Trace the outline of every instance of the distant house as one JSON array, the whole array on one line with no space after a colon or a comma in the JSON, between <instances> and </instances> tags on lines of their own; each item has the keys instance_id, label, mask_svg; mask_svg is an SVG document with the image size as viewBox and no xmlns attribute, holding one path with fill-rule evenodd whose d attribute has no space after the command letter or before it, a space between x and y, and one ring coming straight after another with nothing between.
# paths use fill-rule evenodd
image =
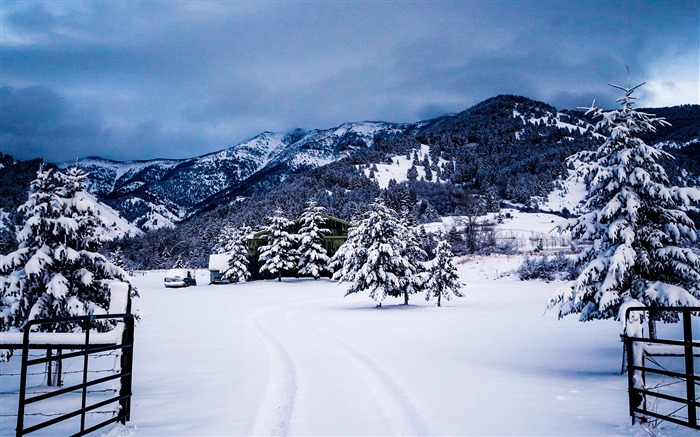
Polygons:
<instances>
[{"instance_id":1,"label":"distant house","mask_svg":"<svg viewBox=\"0 0 700 437\"><path fill-rule=\"evenodd\" d=\"M324 237L324 246L329 256L334 255L342 244L347 240L348 230L352 223L335 217L324 215L326 219L325 227L332 231ZM263 263L259 259L259 248L267 244L266 231L258 231L250 236L248 240L248 247L249 269L251 276L251 280L264 279L271 279L276 277L268 272L260 272L260 268ZM301 221L296 219L287 231L296 235L301 229ZM296 270L283 272L282 276L287 277L295 277L299 276Z\"/></svg>"},{"instance_id":2,"label":"distant house","mask_svg":"<svg viewBox=\"0 0 700 437\"><path fill-rule=\"evenodd\" d=\"M250 280L267 279L272 279L276 277L268 272L260 272L260 268L263 263L259 259L259 248L267 244L266 231L263 230L250 234L247 242L248 250L249 270L251 274ZM324 246L329 256L334 255L342 244L347 240L348 230L351 225L349 222L332 216L324 216L326 219L325 227L331 231L328 235L324 236ZM223 274L228 267L229 258L229 254L212 254L209 258L210 284L221 284L231 282L223 278ZM301 227L301 220L296 220L288 230L288 232L295 234L299 232ZM295 277L299 276L296 270L283 272L283 277Z\"/></svg>"}]
</instances>

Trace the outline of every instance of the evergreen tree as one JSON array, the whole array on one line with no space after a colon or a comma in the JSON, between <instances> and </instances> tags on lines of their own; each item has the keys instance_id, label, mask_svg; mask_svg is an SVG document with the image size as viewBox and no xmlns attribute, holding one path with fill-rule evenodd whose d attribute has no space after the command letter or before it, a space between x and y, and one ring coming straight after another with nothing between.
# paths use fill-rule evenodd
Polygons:
<instances>
[{"instance_id":1,"label":"evergreen tree","mask_svg":"<svg viewBox=\"0 0 700 437\"><path fill-rule=\"evenodd\" d=\"M117 246L109 255L108 258L113 265L126 271L127 269L126 261L122 252L121 248Z\"/></svg>"},{"instance_id":2,"label":"evergreen tree","mask_svg":"<svg viewBox=\"0 0 700 437\"><path fill-rule=\"evenodd\" d=\"M76 168L70 169L66 175L55 169L42 170L38 171L36 179L32 182L28 199L19 209L25 223L17 235L19 247L16 251L0 258L0 330L19 329L26 322L32 319L105 314L110 305L110 290L106 281L115 279L128 282L128 275L123 269L116 266L98 252L102 244L101 238L106 228L98 215L96 204L84 191L86 174ZM74 327L71 323L50 328L69 332Z\"/></svg>"},{"instance_id":3,"label":"evergreen tree","mask_svg":"<svg viewBox=\"0 0 700 437\"><path fill-rule=\"evenodd\" d=\"M449 243L443 240L438 243L436 250L436 255L427 271L427 278L423 286L426 291L426 301L429 301L433 297L437 298L437 306L441 306L441 297L450 300L452 294L458 297L464 297L460 290L464 286L459 279L456 268L452 262L453 255L449 249Z\"/></svg>"},{"instance_id":4,"label":"evergreen tree","mask_svg":"<svg viewBox=\"0 0 700 437\"><path fill-rule=\"evenodd\" d=\"M425 180L428 181L432 181L433 179L433 173L430 166L428 165L424 165L425 173ZM425 155L426 159L427 161L427 155Z\"/></svg>"},{"instance_id":5,"label":"evergreen tree","mask_svg":"<svg viewBox=\"0 0 700 437\"><path fill-rule=\"evenodd\" d=\"M500 212L500 205L498 197L498 193L496 189L493 185L489 185L484 189L485 205L486 211L491 212Z\"/></svg>"},{"instance_id":6,"label":"evergreen tree","mask_svg":"<svg viewBox=\"0 0 700 437\"><path fill-rule=\"evenodd\" d=\"M299 256L298 252L295 248L295 237L287 231L292 226L292 222L286 218L282 210L277 209L272 217L268 218L268 225L265 229L267 236L268 243L260 248L260 260L264 262L260 269L261 272L266 271L277 275L278 281L281 281L282 274L284 270L291 270L296 268Z\"/></svg>"},{"instance_id":7,"label":"evergreen tree","mask_svg":"<svg viewBox=\"0 0 700 437\"><path fill-rule=\"evenodd\" d=\"M430 159L432 163L432 169L434 170L439 167L438 166L441 155L440 144L439 142L430 145L429 151Z\"/></svg>"},{"instance_id":8,"label":"evergreen tree","mask_svg":"<svg viewBox=\"0 0 700 437\"><path fill-rule=\"evenodd\" d=\"M671 158L667 153L646 144L639 138L642 133L655 131L655 125L666 125L665 119L634 110L632 93L641 85L632 88L628 82L627 88L610 84L626 94L617 101L622 105L620 109L606 112L593 105L587 112L602 118L596 127L609 133L606 142L595 151L578 153L570 158L571 162L581 161L576 174L585 178L590 187L586 205L590 212L571 220L562 228L571 231L573 238L586 240L593 243L578 255L576 263L584 268L575 280L556 290L549 300L548 308L559 307L559 317L578 312L582 321L618 317L621 305L634 299L648 307L679 306L700 306L700 258L687 246L697 241L697 234L693 223L685 213L692 204L700 199L700 190L694 187L681 188L670 185L665 170L656 162L661 158Z\"/></svg>"},{"instance_id":9,"label":"evergreen tree","mask_svg":"<svg viewBox=\"0 0 700 437\"><path fill-rule=\"evenodd\" d=\"M404 303L408 304L408 295L416 291L415 286L419 270L414 254L422 252L419 247L411 247L411 241L407 239L408 231L395 212L386 207L381 200L376 200L362 216L358 225L350 228L347 241L331 259L331 267L338 268L333 277L341 281L354 281L346 295L367 290L379 307L387 296L398 297L404 295Z\"/></svg>"},{"instance_id":10,"label":"evergreen tree","mask_svg":"<svg viewBox=\"0 0 700 437\"><path fill-rule=\"evenodd\" d=\"M401 214L400 219L401 226L396 230L400 237L405 243L405 248L403 255L407 260L412 269L412 273L406 277L406 281L403 288L404 304L408 305L410 294L417 293L422 290L423 283L423 279L421 275L424 269L421 262L427 260L427 255L421 245L422 241L418 232L415 227L415 218L411 211L409 215Z\"/></svg>"},{"instance_id":11,"label":"evergreen tree","mask_svg":"<svg viewBox=\"0 0 700 437\"><path fill-rule=\"evenodd\" d=\"M243 226L234 230L230 235L230 239L225 247L226 252L229 256L228 263L228 268L223 272L222 277L234 283L245 281L250 278L248 251L248 236L250 233L250 228Z\"/></svg>"},{"instance_id":12,"label":"evergreen tree","mask_svg":"<svg viewBox=\"0 0 700 437\"><path fill-rule=\"evenodd\" d=\"M326 220L327 210L312 200L307 203L307 207L302 214L301 219L301 228L299 233L300 245L299 251L300 255L298 266L300 275L311 275L314 279L318 279L323 271L329 271L329 258L323 242L323 237L332 231L324 227Z\"/></svg>"},{"instance_id":13,"label":"evergreen tree","mask_svg":"<svg viewBox=\"0 0 700 437\"><path fill-rule=\"evenodd\" d=\"M418 177L418 172L415 164L413 164L409 169L407 172L407 179L410 181L416 181Z\"/></svg>"}]
</instances>

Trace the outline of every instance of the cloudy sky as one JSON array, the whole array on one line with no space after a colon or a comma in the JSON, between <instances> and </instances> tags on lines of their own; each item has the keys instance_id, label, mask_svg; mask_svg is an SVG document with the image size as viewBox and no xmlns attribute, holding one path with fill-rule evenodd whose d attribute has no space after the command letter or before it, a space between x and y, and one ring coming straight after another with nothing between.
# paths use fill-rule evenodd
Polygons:
<instances>
[{"instance_id":1,"label":"cloudy sky","mask_svg":"<svg viewBox=\"0 0 700 437\"><path fill-rule=\"evenodd\" d=\"M451 2L369 1L336 2L146 1L0 1L0 150L21 159L40 157L54 163L94 155L120 160L191 157L222 149L265 131L285 131L295 128L329 128L347 121L373 120L411 122L465 109L487 98L506 93L523 95L565 109L588 104L595 98L601 106L613 107L616 94L606 83L627 83L625 65L630 67L633 83L648 82L638 93L638 105L650 107L700 102L700 1L455 1Z\"/></svg>"}]
</instances>

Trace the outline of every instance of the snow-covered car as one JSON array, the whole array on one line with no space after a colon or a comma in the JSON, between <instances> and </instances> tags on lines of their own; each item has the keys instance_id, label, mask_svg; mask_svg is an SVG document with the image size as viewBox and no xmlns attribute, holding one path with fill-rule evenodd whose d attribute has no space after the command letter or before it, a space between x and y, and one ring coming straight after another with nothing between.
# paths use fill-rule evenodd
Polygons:
<instances>
[{"instance_id":1,"label":"snow-covered car","mask_svg":"<svg viewBox=\"0 0 700 437\"><path fill-rule=\"evenodd\" d=\"M164 283L165 287L182 287L195 286L197 285L194 274L193 270L183 269L172 269L167 271L165 276Z\"/></svg>"}]
</instances>

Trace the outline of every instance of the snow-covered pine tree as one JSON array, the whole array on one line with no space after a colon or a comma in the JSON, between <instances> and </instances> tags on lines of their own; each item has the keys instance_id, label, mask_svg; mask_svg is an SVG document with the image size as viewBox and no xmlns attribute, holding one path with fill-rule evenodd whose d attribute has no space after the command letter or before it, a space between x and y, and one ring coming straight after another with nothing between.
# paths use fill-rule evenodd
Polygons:
<instances>
[{"instance_id":1,"label":"snow-covered pine tree","mask_svg":"<svg viewBox=\"0 0 700 437\"><path fill-rule=\"evenodd\" d=\"M500 203L498 197L498 192L493 185L487 185L484 189L485 205L486 211L491 212L500 212Z\"/></svg>"},{"instance_id":2,"label":"snow-covered pine tree","mask_svg":"<svg viewBox=\"0 0 700 437\"><path fill-rule=\"evenodd\" d=\"M416 181L418 177L418 172L415 164L413 164L409 169L407 172L407 176L406 176L409 181Z\"/></svg>"},{"instance_id":3,"label":"snow-covered pine tree","mask_svg":"<svg viewBox=\"0 0 700 437\"><path fill-rule=\"evenodd\" d=\"M433 174L431 169L430 166L426 166L424 167L425 171L425 180L428 181L432 181L433 179ZM427 158L427 155L426 156Z\"/></svg>"},{"instance_id":4,"label":"snow-covered pine tree","mask_svg":"<svg viewBox=\"0 0 700 437\"><path fill-rule=\"evenodd\" d=\"M605 142L595 151L581 152L569 158L570 162L581 162L576 174L583 177L591 187L585 204L590 212L569 221L561 230L570 230L573 238L586 240L592 243L578 255L576 262L583 268L577 279L555 290L548 303L548 309L558 307L560 317L579 312L581 321L621 317L620 305L633 299L648 307L679 306L700 306L700 258L687 246L697 241L697 234L693 223L684 212L700 198L700 191L695 187L680 187L671 186L664 170L657 162L662 157L672 158L669 154L646 144L638 137L642 133L656 130L654 126L667 124L665 120L633 109L633 93L640 85L633 87L628 83L627 88L610 84L626 94L618 100L622 108L612 111L604 111L595 107L595 101L587 113L603 118L596 127L609 133Z\"/></svg>"},{"instance_id":5,"label":"snow-covered pine tree","mask_svg":"<svg viewBox=\"0 0 700 437\"><path fill-rule=\"evenodd\" d=\"M427 255L421 245L421 239L419 235L419 230L415 228L415 218L413 213L405 214L403 208L400 217L400 225L397 229L397 233L401 239L405 242L405 248L403 255L412 267L412 273L406 276L406 282L403 289L404 304L408 305L409 301L409 295L415 293L422 291L423 279L421 274L424 270L422 262L427 259Z\"/></svg>"},{"instance_id":6,"label":"snow-covered pine tree","mask_svg":"<svg viewBox=\"0 0 700 437\"><path fill-rule=\"evenodd\" d=\"M223 278L235 283L245 281L250 278L248 251L248 237L251 230L247 226L243 226L234 230L229 234L230 238L225 246L225 251L229 256L228 267L223 273Z\"/></svg>"},{"instance_id":7,"label":"snow-covered pine tree","mask_svg":"<svg viewBox=\"0 0 700 437\"><path fill-rule=\"evenodd\" d=\"M318 205L316 201L310 200L307 205L301 216L301 227L299 233L299 237L300 245L299 250L300 256L298 266L300 275L311 275L314 279L318 279L323 271L329 271L329 257L323 243L323 237L331 232L329 229L324 227L326 221L327 209Z\"/></svg>"},{"instance_id":8,"label":"snow-covered pine tree","mask_svg":"<svg viewBox=\"0 0 700 437\"><path fill-rule=\"evenodd\" d=\"M395 212L388 208L381 199L377 199L362 216L358 224L349 229L347 241L331 259L331 267L337 270L332 278L342 281L355 281L345 295L369 290L369 295L380 306L387 296L398 297L403 295L407 304L407 295L415 291L414 287L419 268L416 264L414 254L421 248L412 248L406 238L408 232Z\"/></svg>"},{"instance_id":9,"label":"snow-covered pine tree","mask_svg":"<svg viewBox=\"0 0 700 437\"><path fill-rule=\"evenodd\" d=\"M127 269L126 263L123 252L120 247L115 247L113 251L107 256L109 260L113 265L126 271Z\"/></svg>"},{"instance_id":10,"label":"snow-covered pine tree","mask_svg":"<svg viewBox=\"0 0 700 437\"><path fill-rule=\"evenodd\" d=\"M299 256L298 252L295 248L295 237L287 231L293 223L285 217L283 210L277 209L272 217L268 217L268 225L265 229L268 243L260 248L260 260L264 262L260 269L261 272L266 271L277 275L278 282L281 280L283 270L292 270L296 268Z\"/></svg>"},{"instance_id":11,"label":"snow-covered pine tree","mask_svg":"<svg viewBox=\"0 0 700 437\"><path fill-rule=\"evenodd\" d=\"M20 329L29 319L105 314L109 306L111 293L105 280L116 279L128 282L128 275L124 270L114 265L98 252L105 226L98 215L96 205L84 191L86 174L75 167L64 174L57 170L41 168L31 185L28 200L18 209L24 220L24 225L17 235L19 247L16 251L0 258L0 330ZM49 329L68 330L74 328L69 323Z\"/></svg>"},{"instance_id":12,"label":"snow-covered pine tree","mask_svg":"<svg viewBox=\"0 0 700 437\"><path fill-rule=\"evenodd\" d=\"M458 297L464 297L460 290L464 285L459 279L456 268L452 261L453 255L449 248L449 243L443 240L438 243L435 257L432 261L426 273L427 278L423 285L423 289L427 292L425 298L427 302L433 297L437 298L437 306L441 306L441 298L443 297L448 300L451 300L451 293Z\"/></svg>"}]
</instances>

